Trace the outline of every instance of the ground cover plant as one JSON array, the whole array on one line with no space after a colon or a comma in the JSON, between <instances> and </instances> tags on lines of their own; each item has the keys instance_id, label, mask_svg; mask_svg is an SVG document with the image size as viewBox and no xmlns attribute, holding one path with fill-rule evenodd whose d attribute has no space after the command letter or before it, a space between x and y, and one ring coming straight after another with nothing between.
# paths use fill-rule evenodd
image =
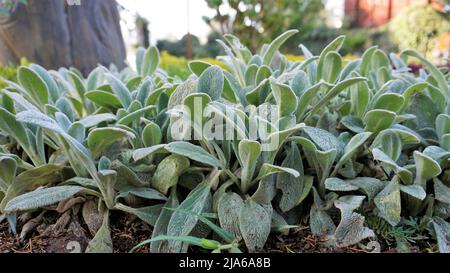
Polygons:
<instances>
[{"instance_id":1,"label":"ground cover plant","mask_svg":"<svg viewBox=\"0 0 450 273\"><path fill-rule=\"evenodd\" d=\"M85 252L112 252L110 217L111 211L121 211L136 217L153 227L149 239L136 246L131 252L147 244L152 252L186 252L193 246L213 252L254 252L262 249L271 233L287 233L302 223L308 223L312 233L323 238L331 247L345 247L358 244L368 248L389 244L404 252L419 241L441 252L449 252L450 180L450 92L448 71L434 66L417 52L410 50L388 55L374 46L361 56L344 64L339 51L346 39L342 35L325 47L318 57L301 44L299 48L306 59L298 62L290 61L278 51L280 46L298 31L289 30L254 54L231 35L225 35L226 42L218 41L227 53L219 59L226 65L227 69L202 61L189 62L191 74L186 81L170 76L159 67L160 57L156 48L138 49L135 72L129 68L122 71L101 66L85 77L74 68L49 71L35 64L18 68L17 83L4 80L9 86L1 91L0 112L0 199L1 221L8 221L12 233L17 231L17 221L25 222L19 236L24 237L39 224L46 212L56 211L63 220L79 214L93 237ZM406 65L412 57L425 65L418 74L413 74Z\"/></svg>"}]
</instances>

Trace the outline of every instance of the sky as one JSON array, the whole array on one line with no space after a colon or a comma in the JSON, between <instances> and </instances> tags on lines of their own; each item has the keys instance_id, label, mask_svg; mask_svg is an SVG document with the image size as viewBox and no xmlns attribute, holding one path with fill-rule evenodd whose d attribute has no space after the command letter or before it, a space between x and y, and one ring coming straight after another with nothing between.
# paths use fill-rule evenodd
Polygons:
<instances>
[{"instance_id":1,"label":"sky","mask_svg":"<svg viewBox=\"0 0 450 273\"><path fill-rule=\"evenodd\" d=\"M137 13L146 18L150 21L151 40L151 44L155 44L158 39L179 39L187 33L189 24L190 32L200 38L201 41L205 41L210 29L208 25L202 19L203 16L213 16L215 12L207 7L206 0L189 0L189 5L190 19L188 25L188 0L117 0L121 5L127 9L122 16L128 23L123 25L124 29L133 28L133 20L131 15ZM344 0L328 0L326 5L329 10L339 15L342 13L343 3ZM133 37L129 37L126 30L124 32L125 39L133 39Z\"/></svg>"},{"instance_id":2,"label":"sky","mask_svg":"<svg viewBox=\"0 0 450 273\"><path fill-rule=\"evenodd\" d=\"M187 6L188 0L118 0L119 3L133 13L137 12L142 16L146 18L150 21L151 43L154 44L156 40L166 38L179 39L188 32ZM189 3L190 18L189 23L191 33L202 38L206 36L210 29L206 23L202 19L203 16L213 16L215 12L208 8L205 0L190 0Z\"/></svg>"}]
</instances>

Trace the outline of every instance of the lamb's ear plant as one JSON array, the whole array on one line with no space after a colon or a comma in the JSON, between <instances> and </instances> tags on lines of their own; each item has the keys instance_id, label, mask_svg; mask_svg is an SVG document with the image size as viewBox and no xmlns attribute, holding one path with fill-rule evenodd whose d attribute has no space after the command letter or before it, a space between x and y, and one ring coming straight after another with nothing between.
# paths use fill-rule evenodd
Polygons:
<instances>
[{"instance_id":1,"label":"lamb's ear plant","mask_svg":"<svg viewBox=\"0 0 450 273\"><path fill-rule=\"evenodd\" d=\"M185 82L159 68L159 52L155 47L137 50L136 70L99 66L85 77L74 68L49 71L35 64L18 69L18 83L8 81L8 87L0 91L0 211L15 232L17 216L27 211L40 220L49 207L64 214L80 211L92 237L86 252L113 252L109 226L111 213L117 210L133 215L153 228L153 233L132 251L148 244L151 252L187 252L190 245L216 252L256 251L263 248L271 232L287 234L308 218L311 233L326 239L329 245L341 247L364 243L375 244L379 233L374 223L382 222L399 231L410 216L417 218L441 252L449 252L448 242L450 209L450 95L448 71L434 66L417 52L409 50L389 56L376 47L368 48L360 58L345 63L339 52L345 42L345 36L337 37L316 57L302 44L299 49L306 59L300 62L290 62L278 50L297 30L289 30L254 54L233 35L226 35L224 41L218 41L227 54L218 58L226 65L226 69L201 61L189 62L190 76ZM425 65L417 75L409 71L407 58L416 58ZM67 210L76 205L82 210Z\"/></svg>"}]
</instances>

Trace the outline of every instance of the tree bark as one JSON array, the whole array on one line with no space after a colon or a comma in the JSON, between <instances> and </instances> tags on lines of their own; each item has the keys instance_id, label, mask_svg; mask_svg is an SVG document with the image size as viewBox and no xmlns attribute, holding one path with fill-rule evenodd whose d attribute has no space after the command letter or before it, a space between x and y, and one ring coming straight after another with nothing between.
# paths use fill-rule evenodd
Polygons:
<instances>
[{"instance_id":1,"label":"tree bark","mask_svg":"<svg viewBox=\"0 0 450 273\"><path fill-rule=\"evenodd\" d=\"M12 63L18 63L21 57L25 57L30 61L40 64L49 69L56 69L60 67L74 67L78 69L85 75L99 64L107 66L114 63L119 69L125 66L126 53L120 26L120 18L116 0L81 0L81 5L68 5L66 1L60 0L28 0L28 5L18 4L8 17L0 16L0 60L1 64Z\"/></svg>"}]
</instances>

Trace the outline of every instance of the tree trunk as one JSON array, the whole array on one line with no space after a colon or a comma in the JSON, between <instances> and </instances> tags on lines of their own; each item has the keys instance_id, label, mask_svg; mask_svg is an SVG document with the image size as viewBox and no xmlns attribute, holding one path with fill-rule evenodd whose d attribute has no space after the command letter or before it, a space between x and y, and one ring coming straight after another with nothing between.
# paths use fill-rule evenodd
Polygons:
<instances>
[{"instance_id":1,"label":"tree trunk","mask_svg":"<svg viewBox=\"0 0 450 273\"><path fill-rule=\"evenodd\" d=\"M8 17L0 16L0 62L4 64L9 63L18 63L21 57L25 57L30 61L40 64L49 69L56 69L60 67L74 67L86 74L99 64L107 66L113 64L122 69L125 65L126 53L120 26L120 18L116 0L81 0L81 5L68 5L66 1L60 0L28 0L28 5L18 4Z\"/></svg>"}]
</instances>

